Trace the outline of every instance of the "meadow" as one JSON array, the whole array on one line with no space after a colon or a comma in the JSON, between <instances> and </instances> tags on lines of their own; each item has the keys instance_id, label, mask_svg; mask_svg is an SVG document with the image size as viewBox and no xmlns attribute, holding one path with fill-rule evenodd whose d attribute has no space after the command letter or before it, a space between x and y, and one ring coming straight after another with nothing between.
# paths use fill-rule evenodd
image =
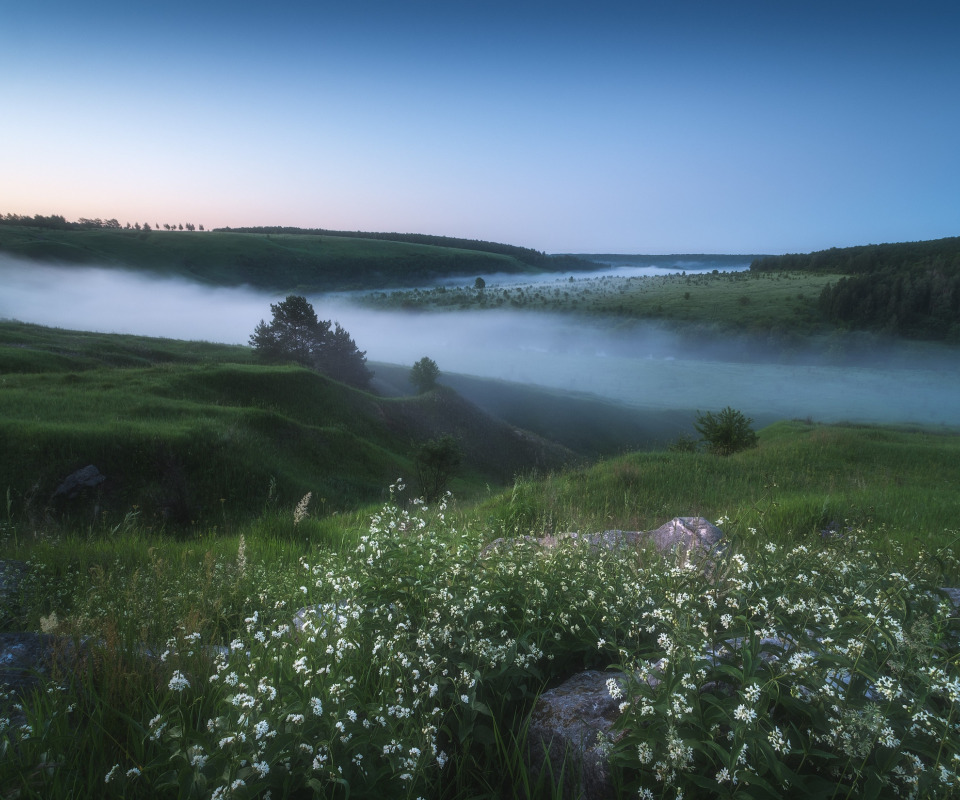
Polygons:
<instances>
[{"instance_id":1,"label":"meadow","mask_svg":"<svg viewBox=\"0 0 960 800\"><path fill-rule=\"evenodd\" d=\"M576 786L576 760L568 759L564 779L528 768L527 715L541 692L583 668L608 669L621 714L605 747L621 794L644 797L939 797L950 797L960 785L956 618L940 587L958 585L956 487L960 481L960 437L941 430L783 422L761 429L758 447L724 458L682 446L610 457L577 468L526 474L426 505L396 480L382 485L383 500L336 509L316 488L315 465L291 457L284 472L244 485L245 505L216 498L219 518L163 525L136 508L76 525L31 511L22 494L7 488L0 557L26 564L17 595L4 597L3 630L44 632L64 650L48 681L4 703L0 789L5 797L557 797ZM142 405L134 416L157 425L236 412L220 393L237 379L266 409L290 419L311 412L307 371L231 362L238 350L123 337L77 335L68 354L62 332L10 325L4 354L33 347L50 359L41 373L3 373L4 417L53 417L86 401L111 419L97 435L123 440L123 398ZM515 547L484 551L495 538L619 529L648 530L675 516L702 515L721 524L727 542L711 568L641 549L599 555L573 540L546 554L521 538ZM324 383L326 414L358 402L347 387ZM232 454L238 474L264 458L269 439ZM168 361L146 366L152 347Z\"/></svg>"},{"instance_id":2,"label":"meadow","mask_svg":"<svg viewBox=\"0 0 960 800\"><path fill-rule=\"evenodd\" d=\"M610 318L615 325L618 320L655 319L678 323L698 323L741 332L772 331L799 336L828 332L830 327L819 324L817 298L825 285L838 279L837 275L810 273L732 271L726 272L714 271L657 276L619 277L614 276L569 278L549 284L531 283L527 285L441 287L368 293L360 299L370 307L433 310L508 308L572 313Z\"/></svg>"},{"instance_id":3,"label":"meadow","mask_svg":"<svg viewBox=\"0 0 960 800\"><path fill-rule=\"evenodd\" d=\"M0 699L0 796L7 798L513 798L578 796L580 787L574 754L540 772L530 767L529 713L541 694L584 668L607 670L618 719L598 746L608 760L617 795L645 798L952 797L960 793L960 679L957 611L943 587L959 587L960 434L945 425L823 423L808 419L762 420L757 446L723 458L694 445L676 415L634 422L622 407L606 413L599 398L457 383L515 418L510 425L481 412L448 386L406 397L402 370L383 368L381 396L353 390L300 367L259 365L246 347L78 332L4 321L0 326L0 559L23 574L14 591L0 590L0 637L40 634L55 654L42 679ZM629 281L570 281L536 289L486 287L372 294L369 303L404 308L513 307L582 313L615 325L648 316L786 342L834 341L833 359L852 355L856 335L827 327L812 311L822 275L718 273ZM702 561L640 547L601 552L563 533L653 529L676 516L703 516L723 528L723 547ZM415 444L447 430L460 431L466 458L447 495L427 504L415 482ZM87 463L97 463L109 482L65 504L51 495L63 476ZM646 443L626 453L611 444L635 436ZM524 418L536 421L539 437L513 429ZM559 535L560 545L545 551L535 539ZM928 351L900 342L900 359ZM676 434L655 442L651 425Z\"/></svg>"}]
</instances>

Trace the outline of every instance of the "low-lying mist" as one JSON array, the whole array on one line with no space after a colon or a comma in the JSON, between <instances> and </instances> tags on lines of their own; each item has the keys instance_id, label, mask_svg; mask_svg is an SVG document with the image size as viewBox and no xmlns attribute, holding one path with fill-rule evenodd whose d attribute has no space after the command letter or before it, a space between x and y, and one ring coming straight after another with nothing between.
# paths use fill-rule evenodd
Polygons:
<instances>
[{"instance_id":1,"label":"low-lying mist","mask_svg":"<svg viewBox=\"0 0 960 800\"><path fill-rule=\"evenodd\" d=\"M487 284L494 285L506 285L549 284L571 279L578 280L606 277L623 278L673 275L679 272L704 272L719 268L725 271L741 271L749 269L750 259L746 259L741 262L717 264L710 262L679 259L675 257L665 256L661 258L649 258L640 263L631 263L625 260L615 262L596 259L597 268L589 271L559 272L539 273L535 276L522 273L495 273L482 276ZM451 277L438 282L447 286L463 286L472 285L473 281L462 277Z\"/></svg>"},{"instance_id":2,"label":"low-lying mist","mask_svg":"<svg viewBox=\"0 0 960 800\"><path fill-rule=\"evenodd\" d=\"M955 352L940 363L928 362L925 369L887 369L876 366L795 365L761 361L754 352L749 362L729 358L737 342L719 343L714 335L699 344L651 323L615 327L603 321L534 312L496 310L435 313L386 312L360 308L341 296L311 296L318 317L340 321L371 361L409 365L425 355L435 360L442 371L487 377L598 395L632 407L714 410L729 405L762 419L807 417L822 421L904 422L960 426L960 371ZM217 288L103 268L61 267L8 259L0 260L0 317L70 329L245 344L259 320L271 318L269 304L283 298L244 288Z\"/></svg>"}]
</instances>

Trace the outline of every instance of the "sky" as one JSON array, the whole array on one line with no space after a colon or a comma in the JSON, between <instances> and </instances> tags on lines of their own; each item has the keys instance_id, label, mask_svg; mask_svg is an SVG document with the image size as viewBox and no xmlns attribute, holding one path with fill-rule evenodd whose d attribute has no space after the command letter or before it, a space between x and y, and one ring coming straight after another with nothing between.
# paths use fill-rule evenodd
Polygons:
<instances>
[{"instance_id":1,"label":"sky","mask_svg":"<svg viewBox=\"0 0 960 800\"><path fill-rule=\"evenodd\" d=\"M0 212L218 226L268 225L426 233L512 243L553 253L779 253L960 235L960 5L954 2L638 0L628 2L369 0L255 3L198 0L158 3L35 1L3 4L0 26Z\"/></svg>"}]
</instances>

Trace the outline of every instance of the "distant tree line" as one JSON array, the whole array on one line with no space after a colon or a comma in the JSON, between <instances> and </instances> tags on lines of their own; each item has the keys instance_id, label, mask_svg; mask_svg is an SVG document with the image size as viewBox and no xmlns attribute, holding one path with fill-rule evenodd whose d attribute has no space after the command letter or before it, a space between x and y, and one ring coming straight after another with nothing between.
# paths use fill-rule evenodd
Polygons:
<instances>
[{"instance_id":1,"label":"distant tree line","mask_svg":"<svg viewBox=\"0 0 960 800\"><path fill-rule=\"evenodd\" d=\"M10 213L0 215L0 224L25 227L33 227L60 230L88 230L95 229L118 230L145 230L160 229L161 225L157 223L152 226L146 222L141 225L138 221L132 225L129 221L123 226L116 218L105 220L98 218L80 218L76 221L68 221L61 215L38 215L30 216ZM196 231L198 226L192 223L162 224L164 230L179 230ZM204 225L199 225L200 231L204 231Z\"/></svg>"},{"instance_id":2,"label":"distant tree line","mask_svg":"<svg viewBox=\"0 0 960 800\"><path fill-rule=\"evenodd\" d=\"M575 256L567 255L550 255L534 249L499 243L427 234L342 231L315 228L307 229L295 227L271 226L255 226L235 228L219 228L214 230L224 232L333 236L381 240L470 250L510 256L525 264L540 268L562 271L573 269L596 269L598 264Z\"/></svg>"},{"instance_id":3,"label":"distant tree line","mask_svg":"<svg viewBox=\"0 0 960 800\"><path fill-rule=\"evenodd\" d=\"M846 276L823 287L818 301L819 309L827 321L837 325L907 337L960 343L960 236L938 240L829 249L804 255L765 256L752 262L751 271L804 271L839 274Z\"/></svg>"}]
</instances>

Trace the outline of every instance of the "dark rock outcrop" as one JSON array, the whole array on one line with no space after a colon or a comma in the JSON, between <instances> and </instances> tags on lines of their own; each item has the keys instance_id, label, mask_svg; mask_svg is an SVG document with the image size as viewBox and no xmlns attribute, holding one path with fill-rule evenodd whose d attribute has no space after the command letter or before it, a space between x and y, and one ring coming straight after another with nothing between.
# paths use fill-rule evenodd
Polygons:
<instances>
[{"instance_id":1,"label":"dark rock outcrop","mask_svg":"<svg viewBox=\"0 0 960 800\"><path fill-rule=\"evenodd\" d=\"M95 466L91 464L70 474L57 488L52 495L52 499L57 500L63 499L68 500L74 499L87 489L95 488L104 482L106 478Z\"/></svg>"}]
</instances>

